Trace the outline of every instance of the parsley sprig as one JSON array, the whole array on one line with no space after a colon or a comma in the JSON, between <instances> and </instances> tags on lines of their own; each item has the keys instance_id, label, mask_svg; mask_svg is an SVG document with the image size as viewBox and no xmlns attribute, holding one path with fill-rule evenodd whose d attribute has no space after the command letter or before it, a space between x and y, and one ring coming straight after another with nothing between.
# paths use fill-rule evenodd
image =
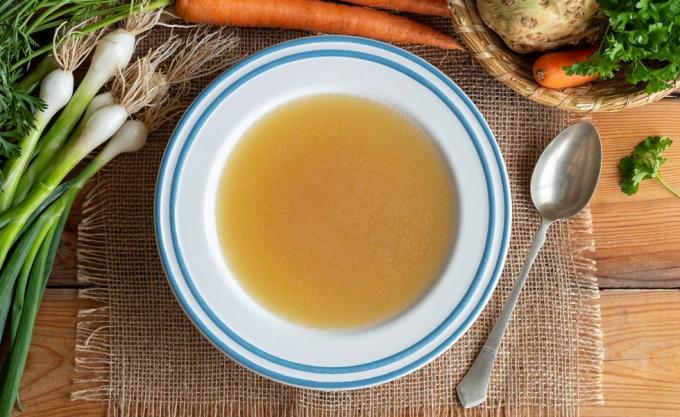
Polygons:
<instances>
[{"instance_id":1,"label":"parsley sprig","mask_svg":"<svg viewBox=\"0 0 680 417\"><path fill-rule=\"evenodd\" d=\"M672 140L666 137L660 136L650 136L638 144L634 149L631 155L625 157L620 161L619 168L622 178L620 184L622 191L629 195L633 195L639 190L640 182L650 179L653 179L657 181L676 197L680 198L680 193L667 183L664 180L661 173L661 168L666 161L661 154L671 146Z\"/></svg>"},{"instance_id":2,"label":"parsley sprig","mask_svg":"<svg viewBox=\"0 0 680 417\"><path fill-rule=\"evenodd\" d=\"M598 73L603 80L613 78L617 72L623 73L630 84L644 83L647 93L662 91L672 87L673 83L680 75L680 0L597 0L601 10L609 18L609 25L603 37L599 50L585 61L577 63L566 69L567 74L594 75Z\"/></svg>"}]
</instances>

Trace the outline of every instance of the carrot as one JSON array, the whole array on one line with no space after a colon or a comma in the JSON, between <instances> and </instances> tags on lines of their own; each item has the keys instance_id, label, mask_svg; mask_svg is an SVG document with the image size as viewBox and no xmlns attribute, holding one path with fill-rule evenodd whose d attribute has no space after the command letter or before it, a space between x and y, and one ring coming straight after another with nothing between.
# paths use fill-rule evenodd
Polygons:
<instances>
[{"instance_id":1,"label":"carrot","mask_svg":"<svg viewBox=\"0 0 680 417\"><path fill-rule=\"evenodd\" d=\"M177 14L182 18L190 22L223 25L296 29L319 32L364 36L385 41L400 43L421 44L450 49L462 49L454 39L432 28L403 17L376 10L315 0L176 0L175 7Z\"/></svg>"},{"instance_id":2,"label":"carrot","mask_svg":"<svg viewBox=\"0 0 680 417\"><path fill-rule=\"evenodd\" d=\"M586 59L597 49L595 48L587 48L587 49L564 51L546 53L537 59L533 65L533 75L535 80L540 84L545 87L553 89L560 89L578 86L598 79L599 75L590 76L584 75L567 75L564 68Z\"/></svg>"},{"instance_id":3,"label":"carrot","mask_svg":"<svg viewBox=\"0 0 680 417\"><path fill-rule=\"evenodd\" d=\"M346 3L383 9L427 15L449 17L450 15L446 0L340 0Z\"/></svg>"}]
</instances>

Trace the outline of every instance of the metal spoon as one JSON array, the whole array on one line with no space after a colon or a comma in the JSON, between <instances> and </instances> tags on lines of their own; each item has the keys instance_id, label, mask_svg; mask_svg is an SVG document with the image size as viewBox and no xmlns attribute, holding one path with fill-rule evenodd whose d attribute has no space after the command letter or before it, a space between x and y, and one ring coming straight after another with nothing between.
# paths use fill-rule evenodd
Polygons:
<instances>
[{"instance_id":1,"label":"metal spoon","mask_svg":"<svg viewBox=\"0 0 680 417\"><path fill-rule=\"evenodd\" d=\"M481 351L463 379L457 386L458 397L466 409L483 403L486 399L490 377L496 355L525 281L536 257L544 243L549 226L555 221L573 216L586 206L595 190L599 178L602 155L599 133L590 122L579 122L562 131L546 148L539 159L533 172L531 180L531 195L533 202L541 216L541 223L533 238L525 264L502 310Z\"/></svg>"}]
</instances>

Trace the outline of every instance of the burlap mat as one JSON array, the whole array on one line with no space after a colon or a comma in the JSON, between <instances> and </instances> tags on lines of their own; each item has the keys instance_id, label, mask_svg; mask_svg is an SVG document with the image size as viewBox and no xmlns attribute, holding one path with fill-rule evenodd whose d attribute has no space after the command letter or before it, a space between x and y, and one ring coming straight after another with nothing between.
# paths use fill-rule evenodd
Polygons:
<instances>
[{"instance_id":1,"label":"burlap mat","mask_svg":"<svg viewBox=\"0 0 680 417\"><path fill-rule=\"evenodd\" d=\"M79 278L92 286L81 295L104 303L102 308L80 311L76 362L79 379L73 398L108 402L110 416L359 416L452 415L463 413L454 390L481 346L524 261L538 218L529 198L529 179L534 163L547 142L568 123L568 114L532 104L494 80L465 53L418 47L409 49L439 67L464 89L486 117L500 145L508 167L513 201L512 237L505 269L494 296L475 325L445 354L421 370L396 381L370 389L337 393L315 392L288 387L257 376L228 359L200 335L185 316L172 294L160 265L153 230L153 197L159 161L175 122L154 134L143 150L117 160L99 176L97 186L86 203L85 217L79 229ZM486 405L474 410L471 415L553 415L577 416L579 405L601 401L601 363L602 349L597 285L593 277L594 265L583 253L593 249L589 211L568 222L555 223L529 278L498 356ZM243 55L303 34L286 31L264 30L241 30ZM167 30L155 30L142 42L141 51L167 37ZM184 98L187 106L210 79L197 81L191 95Z\"/></svg>"}]
</instances>

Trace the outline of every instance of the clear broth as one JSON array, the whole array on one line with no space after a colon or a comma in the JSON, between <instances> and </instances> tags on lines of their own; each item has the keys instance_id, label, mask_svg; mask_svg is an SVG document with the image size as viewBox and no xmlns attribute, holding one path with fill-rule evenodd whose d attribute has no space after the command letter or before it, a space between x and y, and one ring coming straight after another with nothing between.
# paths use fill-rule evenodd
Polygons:
<instances>
[{"instance_id":1,"label":"clear broth","mask_svg":"<svg viewBox=\"0 0 680 417\"><path fill-rule=\"evenodd\" d=\"M218 233L225 257L240 283L254 300L278 316L306 326L329 329L353 328L378 322L398 314L423 295L440 273L450 251L454 223L454 192L448 168L436 146L419 127L390 107L357 95L310 95L290 102L273 110L254 123L237 143L224 168L218 192L216 209Z\"/></svg>"}]
</instances>

